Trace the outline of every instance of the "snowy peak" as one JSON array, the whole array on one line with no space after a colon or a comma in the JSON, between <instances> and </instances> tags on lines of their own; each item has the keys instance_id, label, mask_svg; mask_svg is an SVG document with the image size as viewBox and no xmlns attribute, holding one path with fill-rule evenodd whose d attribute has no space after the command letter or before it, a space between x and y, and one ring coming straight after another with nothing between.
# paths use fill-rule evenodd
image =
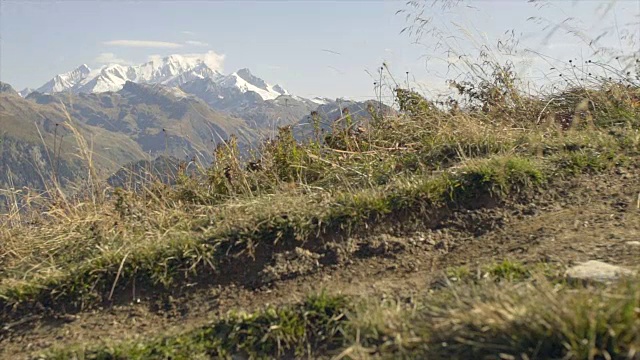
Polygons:
<instances>
[{"instance_id":1,"label":"snowy peak","mask_svg":"<svg viewBox=\"0 0 640 360\"><path fill-rule=\"evenodd\" d=\"M89 81L85 81L75 90L78 92L84 92L89 93L98 92L117 91L121 89L127 81L138 83L159 84L171 86L178 86L192 80L206 78L217 78L222 77L220 73L212 69L201 59L183 57L179 55L173 55L159 59L155 59L140 65L133 66L109 65L104 67L93 77L89 77Z\"/></svg>"},{"instance_id":2,"label":"snowy peak","mask_svg":"<svg viewBox=\"0 0 640 360\"><path fill-rule=\"evenodd\" d=\"M205 59L192 56L171 55L163 58L154 58L147 62L139 65L127 66L116 64L107 65L92 71L88 66L84 64L70 72L58 75L36 90L46 94L65 91L71 91L75 93L94 93L120 90L128 80L137 83L162 84L169 86L178 86L192 80L206 78L218 79L223 76L217 71L208 66Z\"/></svg>"},{"instance_id":3,"label":"snowy peak","mask_svg":"<svg viewBox=\"0 0 640 360\"><path fill-rule=\"evenodd\" d=\"M250 84L255 86L261 89L266 90L268 85L261 79L255 76L251 73L249 69L245 68L238 70L235 74Z\"/></svg>"},{"instance_id":4,"label":"snowy peak","mask_svg":"<svg viewBox=\"0 0 640 360\"><path fill-rule=\"evenodd\" d=\"M143 84L126 81L122 88L118 93L125 96L135 96L149 100L152 98L173 99L171 100L181 99L189 97L189 95L177 87L168 87L155 84Z\"/></svg>"},{"instance_id":5,"label":"snowy peak","mask_svg":"<svg viewBox=\"0 0 640 360\"><path fill-rule=\"evenodd\" d=\"M204 78L218 79L222 78L222 74L220 74L217 70L213 70L208 66L204 63L201 63L187 70L176 72L167 71L166 74L161 82L163 84L171 86L178 86L190 81L198 79L206 79Z\"/></svg>"},{"instance_id":6,"label":"snowy peak","mask_svg":"<svg viewBox=\"0 0 640 360\"><path fill-rule=\"evenodd\" d=\"M279 85L274 85L272 86L268 84L263 80L257 77L251 73L249 69L244 68L237 71L236 74L244 80L253 85L259 88L269 92L278 94L276 97L280 95L288 95L289 93L283 88Z\"/></svg>"},{"instance_id":7,"label":"snowy peak","mask_svg":"<svg viewBox=\"0 0 640 360\"><path fill-rule=\"evenodd\" d=\"M273 88L273 90L283 95L289 95L289 92L285 89L283 88L279 85L275 85L271 88Z\"/></svg>"},{"instance_id":8,"label":"snowy peak","mask_svg":"<svg viewBox=\"0 0 640 360\"><path fill-rule=\"evenodd\" d=\"M128 79L129 73L128 68L121 65L109 65L102 68L93 76L89 76L75 86L73 90L76 92L89 93L99 92L116 91L122 88Z\"/></svg>"},{"instance_id":9,"label":"snowy peak","mask_svg":"<svg viewBox=\"0 0 640 360\"><path fill-rule=\"evenodd\" d=\"M221 79L218 83L223 87L235 87L244 93L250 91L256 93L264 100L271 100L275 99L279 96L288 94L288 92L278 85L272 86L268 84L263 80L253 75L248 69L244 68L237 71Z\"/></svg>"},{"instance_id":10,"label":"snowy peak","mask_svg":"<svg viewBox=\"0 0 640 360\"><path fill-rule=\"evenodd\" d=\"M80 74L81 76L85 76L89 74L91 70L86 64L83 64L80 66L71 73Z\"/></svg>"},{"instance_id":11,"label":"snowy peak","mask_svg":"<svg viewBox=\"0 0 640 360\"><path fill-rule=\"evenodd\" d=\"M57 75L51 80L45 84L41 87L37 89L38 92L45 93L59 92L69 90L86 78L90 74L91 70L85 63L77 68L69 72Z\"/></svg>"},{"instance_id":12,"label":"snowy peak","mask_svg":"<svg viewBox=\"0 0 640 360\"><path fill-rule=\"evenodd\" d=\"M285 89L278 85L270 85L260 78L252 74L249 69L244 68L226 76L215 70L215 64L208 61L207 55L172 55L164 57L153 57L148 61L140 65L126 66L117 64L107 65L92 71L87 65L83 65L70 72L58 75L36 91L46 94L64 91L71 91L75 93L90 93L113 92L121 90L128 81L141 84L160 84L172 87L177 87L198 79L210 79L219 92L227 89L234 92L245 93L249 96L264 100L272 100L282 95L290 95Z\"/></svg>"},{"instance_id":13,"label":"snowy peak","mask_svg":"<svg viewBox=\"0 0 640 360\"><path fill-rule=\"evenodd\" d=\"M173 55L160 59L155 59L136 67L136 74L137 78L130 80L140 82L159 83L173 86L177 86L189 81L199 78L217 78L222 75L216 70L211 69L204 60L196 57L185 57L178 55Z\"/></svg>"},{"instance_id":14,"label":"snowy peak","mask_svg":"<svg viewBox=\"0 0 640 360\"><path fill-rule=\"evenodd\" d=\"M18 92L19 95L24 98L28 96L30 94L36 90L33 89L28 87Z\"/></svg>"},{"instance_id":15,"label":"snowy peak","mask_svg":"<svg viewBox=\"0 0 640 360\"><path fill-rule=\"evenodd\" d=\"M184 56L175 54L162 58L154 58L148 62L140 66L143 67L149 67L153 69L159 69L166 74L171 73L175 74L176 73L186 71L197 67L202 65L206 65L204 59L192 56Z\"/></svg>"},{"instance_id":16,"label":"snowy peak","mask_svg":"<svg viewBox=\"0 0 640 360\"><path fill-rule=\"evenodd\" d=\"M308 100L320 105L324 105L332 102L332 100L327 98L319 97L314 97Z\"/></svg>"}]
</instances>

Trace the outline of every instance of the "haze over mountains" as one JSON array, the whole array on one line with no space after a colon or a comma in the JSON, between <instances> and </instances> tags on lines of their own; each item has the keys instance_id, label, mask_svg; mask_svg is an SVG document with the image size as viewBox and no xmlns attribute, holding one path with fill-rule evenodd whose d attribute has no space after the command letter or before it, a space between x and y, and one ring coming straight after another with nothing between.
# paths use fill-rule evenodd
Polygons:
<instances>
[{"instance_id":1,"label":"haze over mountains","mask_svg":"<svg viewBox=\"0 0 640 360\"><path fill-rule=\"evenodd\" d=\"M207 65L206 59L192 56L172 55L138 65L126 66L114 64L93 70L84 64L71 71L57 75L34 91L27 89L17 92L8 84L0 83L0 188L26 186L41 189L53 174L62 182L74 182L88 173L79 154L82 146L88 146L94 162L104 179L125 164L142 160L151 160L161 155L184 160L196 160L205 164L212 160L211 155L215 146L233 134L238 136L241 149L253 147L266 138L279 126L294 125L299 138L305 135L304 127L310 127L309 114L314 111L319 114L326 129L333 120L340 117L341 109L348 108L355 117L367 115L367 103L321 98L307 99L291 94L281 86L269 84L245 68L225 75ZM78 142L78 134L87 142L83 145Z\"/></svg>"}]
</instances>

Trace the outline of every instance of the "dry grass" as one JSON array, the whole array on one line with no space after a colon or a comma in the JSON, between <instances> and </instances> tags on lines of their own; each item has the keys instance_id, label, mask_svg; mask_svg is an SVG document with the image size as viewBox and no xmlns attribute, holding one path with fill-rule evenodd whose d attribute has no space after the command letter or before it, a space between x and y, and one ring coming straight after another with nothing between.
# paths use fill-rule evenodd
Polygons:
<instances>
[{"instance_id":1,"label":"dry grass","mask_svg":"<svg viewBox=\"0 0 640 360\"><path fill-rule=\"evenodd\" d=\"M344 237L378 223L383 224L402 214L410 213L417 218L479 196L492 196L498 199L514 190L519 192L545 185L550 176L602 170L623 165L640 154L640 109L630 102L599 96L598 108L606 108L612 100L625 113L633 115L622 123L603 121L587 124L573 123L568 129L557 123L538 124L536 116L513 118L488 117L475 109L448 111L433 106L411 94L417 102L402 105L407 115L379 119L356 133L350 128L337 128L321 142L297 143L288 129L282 129L279 137L266 144L258 160L259 169L247 169L242 166L233 140L218 148L215 164L201 176L182 174L176 186L149 184L140 193L121 189L101 191L98 185L87 187L86 197L76 201L59 196L38 216L31 216L32 223L6 221L0 232L1 254L0 297L4 307L39 302L54 304L59 301L89 304L111 298L118 285L137 281L155 286L168 286L179 279L197 277L200 272L217 272L219 263L230 254L251 254L261 243L274 244L314 240L318 235L336 232ZM639 90L630 87L627 100ZM604 112L596 119L604 119Z\"/></svg>"}]
</instances>

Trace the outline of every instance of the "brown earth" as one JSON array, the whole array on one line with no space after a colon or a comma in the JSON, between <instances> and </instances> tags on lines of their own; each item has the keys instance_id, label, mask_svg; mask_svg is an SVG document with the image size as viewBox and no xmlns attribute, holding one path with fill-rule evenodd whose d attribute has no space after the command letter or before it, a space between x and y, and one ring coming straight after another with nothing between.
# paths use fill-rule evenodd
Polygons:
<instances>
[{"instance_id":1,"label":"brown earth","mask_svg":"<svg viewBox=\"0 0 640 360\"><path fill-rule=\"evenodd\" d=\"M239 282L215 287L202 287L177 298L159 299L152 296L124 304L75 313L57 313L45 316L34 314L4 324L0 330L0 359L32 358L49 347L64 347L80 343L92 346L125 340L178 332L200 326L232 309L253 310L268 305L298 302L307 294L325 289L329 292L360 296L411 296L435 285L447 268L464 265L471 269L506 259L532 264L543 262L564 268L586 260L598 260L637 268L640 263L640 245L632 242L640 240L640 180L637 169L625 171L618 169L609 174L554 181L552 187L494 207L455 211L434 228L422 232L403 233L390 231L384 234L352 239L334 246L330 252L318 253L299 248L272 255L260 269L252 283Z\"/></svg>"}]
</instances>

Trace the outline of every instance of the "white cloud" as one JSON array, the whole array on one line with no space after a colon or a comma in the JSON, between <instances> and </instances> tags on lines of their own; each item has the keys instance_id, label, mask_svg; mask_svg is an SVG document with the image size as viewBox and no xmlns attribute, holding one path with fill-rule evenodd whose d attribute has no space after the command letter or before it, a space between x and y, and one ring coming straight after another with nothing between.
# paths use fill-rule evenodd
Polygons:
<instances>
[{"instance_id":1,"label":"white cloud","mask_svg":"<svg viewBox=\"0 0 640 360\"><path fill-rule=\"evenodd\" d=\"M130 65L131 63L130 61L120 58L119 58L113 53L101 53L93 60L97 63L102 64L111 64Z\"/></svg>"},{"instance_id":2,"label":"white cloud","mask_svg":"<svg viewBox=\"0 0 640 360\"><path fill-rule=\"evenodd\" d=\"M189 31L182 31L181 33L185 35L191 36L195 36L196 34L195 32Z\"/></svg>"},{"instance_id":3,"label":"white cloud","mask_svg":"<svg viewBox=\"0 0 640 360\"><path fill-rule=\"evenodd\" d=\"M204 47L210 46L209 45L209 44L204 42L198 41L194 41L188 40L190 41L185 41L185 44L193 46Z\"/></svg>"},{"instance_id":4,"label":"white cloud","mask_svg":"<svg viewBox=\"0 0 640 360\"><path fill-rule=\"evenodd\" d=\"M180 48L184 46L178 43L159 41L137 40L112 40L104 42L105 45L117 46L128 47L135 47L158 48Z\"/></svg>"},{"instance_id":5,"label":"white cloud","mask_svg":"<svg viewBox=\"0 0 640 360\"><path fill-rule=\"evenodd\" d=\"M203 54L186 54L182 55L183 57L196 59L202 59L205 64L214 70L222 71L225 58L225 54L218 54L211 50Z\"/></svg>"},{"instance_id":6,"label":"white cloud","mask_svg":"<svg viewBox=\"0 0 640 360\"><path fill-rule=\"evenodd\" d=\"M188 61L195 61L200 60L204 62L207 66L214 70L222 72L225 55L223 54L219 54L211 50L205 53L198 53L176 54ZM149 61L160 61L168 55L165 55L154 54L147 57Z\"/></svg>"},{"instance_id":7,"label":"white cloud","mask_svg":"<svg viewBox=\"0 0 640 360\"><path fill-rule=\"evenodd\" d=\"M162 60L164 56L162 55L156 54L152 54L154 55L150 55L146 58L148 58L148 61L158 62Z\"/></svg>"}]
</instances>

